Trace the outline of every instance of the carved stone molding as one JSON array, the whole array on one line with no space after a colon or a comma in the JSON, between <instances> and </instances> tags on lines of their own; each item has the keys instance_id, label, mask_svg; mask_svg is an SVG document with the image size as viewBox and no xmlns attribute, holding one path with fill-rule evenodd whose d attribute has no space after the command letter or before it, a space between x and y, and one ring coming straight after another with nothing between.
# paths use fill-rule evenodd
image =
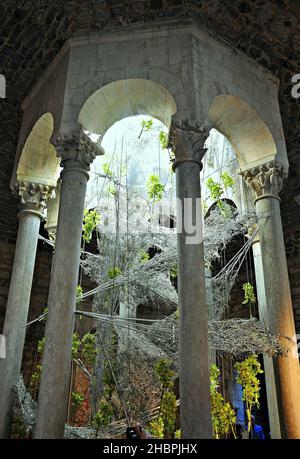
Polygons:
<instances>
[{"instance_id":1,"label":"carved stone molding","mask_svg":"<svg viewBox=\"0 0 300 459\"><path fill-rule=\"evenodd\" d=\"M46 205L47 201L52 195L54 188L50 186L26 181L21 181L14 187L13 194L17 196L20 200L22 205L22 210L32 211L40 213L42 215L46 209Z\"/></svg>"},{"instance_id":2,"label":"carved stone molding","mask_svg":"<svg viewBox=\"0 0 300 459\"><path fill-rule=\"evenodd\" d=\"M273 161L241 173L245 180L247 184L253 192L255 199L260 199L264 197L274 197L279 199L279 194L282 189L284 179L288 176L287 171L285 166L281 165L275 161Z\"/></svg>"},{"instance_id":3,"label":"carved stone molding","mask_svg":"<svg viewBox=\"0 0 300 459\"><path fill-rule=\"evenodd\" d=\"M173 170L175 170L178 164L185 162L193 162L198 163L201 168L202 164L201 161L206 151L204 144L209 134L209 130L206 126L199 123L194 123L187 119L177 122L173 121L171 127L169 137L169 148L171 148L175 156L173 166Z\"/></svg>"},{"instance_id":4,"label":"carved stone molding","mask_svg":"<svg viewBox=\"0 0 300 459\"><path fill-rule=\"evenodd\" d=\"M56 147L57 155L61 160L61 167L66 168L69 164L71 167L75 167L88 171L91 163L93 162L96 156L104 154L104 150L93 142L81 129L67 134L59 134L54 138L52 140L52 144Z\"/></svg>"}]
</instances>

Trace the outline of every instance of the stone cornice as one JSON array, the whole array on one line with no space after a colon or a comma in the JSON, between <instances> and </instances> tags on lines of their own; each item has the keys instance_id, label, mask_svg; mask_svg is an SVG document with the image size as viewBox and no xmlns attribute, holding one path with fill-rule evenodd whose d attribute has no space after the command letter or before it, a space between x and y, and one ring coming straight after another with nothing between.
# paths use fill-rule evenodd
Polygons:
<instances>
[{"instance_id":1,"label":"stone cornice","mask_svg":"<svg viewBox=\"0 0 300 459\"><path fill-rule=\"evenodd\" d=\"M209 134L209 129L208 127L197 122L193 122L187 119L177 121L173 120L170 130L169 137L169 148L171 148L174 154L175 158L173 165L173 169L174 171L179 164L185 162L195 162L201 166L201 161L206 151L204 144Z\"/></svg>"},{"instance_id":2,"label":"stone cornice","mask_svg":"<svg viewBox=\"0 0 300 459\"><path fill-rule=\"evenodd\" d=\"M67 134L59 134L54 138L52 140L52 144L56 147L57 155L61 160L61 167L65 168L69 165L73 167L75 166L88 172L90 165L98 155L104 154L103 149L95 144L81 129Z\"/></svg>"},{"instance_id":3,"label":"stone cornice","mask_svg":"<svg viewBox=\"0 0 300 459\"><path fill-rule=\"evenodd\" d=\"M273 197L279 199L279 194L282 189L284 179L288 176L287 171L285 166L281 165L275 161L267 163L243 172L241 174L252 191L254 196L256 200L261 199L267 197Z\"/></svg>"}]
</instances>

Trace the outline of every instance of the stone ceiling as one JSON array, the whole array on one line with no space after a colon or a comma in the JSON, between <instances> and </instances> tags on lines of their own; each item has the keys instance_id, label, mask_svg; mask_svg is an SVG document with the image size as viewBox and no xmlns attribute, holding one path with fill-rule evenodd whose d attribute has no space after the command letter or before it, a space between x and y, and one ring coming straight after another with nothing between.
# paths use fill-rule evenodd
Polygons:
<instances>
[{"instance_id":1,"label":"stone ceiling","mask_svg":"<svg viewBox=\"0 0 300 459\"><path fill-rule=\"evenodd\" d=\"M74 34L87 31L95 32L109 29L113 27L126 27L132 24L177 18L191 17L210 30L272 71L280 80L280 103L289 156L291 165L291 175L285 191L285 200L300 193L300 100L291 98L291 76L300 72L300 0L294 0L111 0L3 0L0 4L0 72L6 76L7 84L7 99L0 100L0 197L1 205L0 222L15 226L15 218L11 214L13 206L8 189L22 114L20 106L22 100L37 81L66 40Z\"/></svg>"}]
</instances>

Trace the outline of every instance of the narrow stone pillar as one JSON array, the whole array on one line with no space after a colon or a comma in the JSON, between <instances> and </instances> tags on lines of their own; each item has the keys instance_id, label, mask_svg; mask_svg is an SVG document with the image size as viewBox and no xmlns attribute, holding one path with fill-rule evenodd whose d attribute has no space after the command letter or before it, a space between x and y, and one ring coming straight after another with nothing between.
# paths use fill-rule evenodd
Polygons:
<instances>
[{"instance_id":1,"label":"narrow stone pillar","mask_svg":"<svg viewBox=\"0 0 300 459\"><path fill-rule=\"evenodd\" d=\"M63 169L60 176L62 181L55 249L53 258L48 301L48 315L45 332L45 346L39 395L38 399L37 422L33 438L63 438L67 412L70 375L72 338L74 323L74 314L76 302L76 290L78 279L84 205L89 166L100 151L90 139L82 132L66 136L58 136L54 141Z\"/></svg>"},{"instance_id":2,"label":"narrow stone pillar","mask_svg":"<svg viewBox=\"0 0 300 459\"><path fill-rule=\"evenodd\" d=\"M277 393L274 370L273 359L266 355L263 356L267 398L269 419L271 438L274 439L281 439L281 433L277 400ZM266 328L270 329L270 323L268 311L263 269L261 249L260 241L258 236L256 236L252 244L252 250L253 254L257 296L259 313L259 318Z\"/></svg>"},{"instance_id":3,"label":"narrow stone pillar","mask_svg":"<svg viewBox=\"0 0 300 459\"><path fill-rule=\"evenodd\" d=\"M59 208L60 198L61 185L61 181L62 180L58 179L56 188L55 189L55 196L47 202L47 215L46 222L44 226L44 227L48 233L49 237L49 240L55 243L57 226Z\"/></svg>"},{"instance_id":4,"label":"narrow stone pillar","mask_svg":"<svg viewBox=\"0 0 300 459\"><path fill-rule=\"evenodd\" d=\"M13 406L14 400L13 387L18 381L20 374L30 299L40 224L45 203L51 191L49 187L32 183L22 182L18 188L18 192L21 198L22 208L18 215L19 219L19 226L9 292L6 311L3 334L6 340L6 359L0 359L0 438L8 438L10 434Z\"/></svg>"},{"instance_id":5,"label":"narrow stone pillar","mask_svg":"<svg viewBox=\"0 0 300 459\"><path fill-rule=\"evenodd\" d=\"M278 331L282 336L282 343L288 350L287 355L277 357L273 359L280 427L282 438L295 439L300 439L300 372L295 328L288 273L280 210L280 201L279 194L282 188L283 180L286 176L284 168L272 162L242 173L255 196L255 205L257 214L261 249L261 255L265 292L266 309L270 328Z\"/></svg>"},{"instance_id":6,"label":"narrow stone pillar","mask_svg":"<svg viewBox=\"0 0 300 459\"><path fill-rule=\"evenodd\" d=\"M208 326L204 266L202 223L200 195L200 180L201 160L205 152L203 146L208 134L204 132L197 126L193 126L187 121L173 124L170 135L170 144L175 154L175 161L172 167L176 173L177 205L178 261L179 329L180 392L180 410L182 439L194 439L211 438L212 434L210 402L210 389L208 343Z\"/></svg>"}]
</instances>

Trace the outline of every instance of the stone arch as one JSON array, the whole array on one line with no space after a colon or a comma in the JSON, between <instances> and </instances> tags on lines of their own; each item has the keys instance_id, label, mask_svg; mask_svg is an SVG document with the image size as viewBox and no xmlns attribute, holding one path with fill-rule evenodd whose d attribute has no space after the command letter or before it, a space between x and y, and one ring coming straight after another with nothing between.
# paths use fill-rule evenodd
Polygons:
<instances>
[{"instance_id":1,"label":"stone arch","mask_svg":"<svg viewBox=\"0 0 300 459\"><path fill-rule=\"evenodd\" d=\"M172 116L177 110L175 101L173 97L167 89L161 85L150 80L133 78L115 81L95 91L84 103L80 111L78 120L84 130L103 136L109 128L118 121L124 118L140 114L149 115L159 120L169 128Z\"/></svg>"},{"instance_id":2,"label":"stone arch","mask_svg":"<svg viewBox=\"0 0 300 459\"><path fill-rule=\"evenodd\" d=\"M238 162L242 170L276 159L277 154L277 150L275 142L270 130L260 115L248 104L238 97L231 95L217 95L213 100L209 109L209 117L214 127L226 137L231 144L237 156Z\"/></svg>"},{"instance_id":3,"label":"stone arch","mask_svg":"<svg viewBox=\"0 0 300 459\"><path fill-rule=\"evenodd\" d=\"M16 178L17 182L30 182L52 186L56 186L59 172L59 160L56 155L56 151L50 140L54 127L54 123L52 114L48 112L42 115L35 124L26 140L20 156L16 171Z\"/></svg>"}]
</instances>

